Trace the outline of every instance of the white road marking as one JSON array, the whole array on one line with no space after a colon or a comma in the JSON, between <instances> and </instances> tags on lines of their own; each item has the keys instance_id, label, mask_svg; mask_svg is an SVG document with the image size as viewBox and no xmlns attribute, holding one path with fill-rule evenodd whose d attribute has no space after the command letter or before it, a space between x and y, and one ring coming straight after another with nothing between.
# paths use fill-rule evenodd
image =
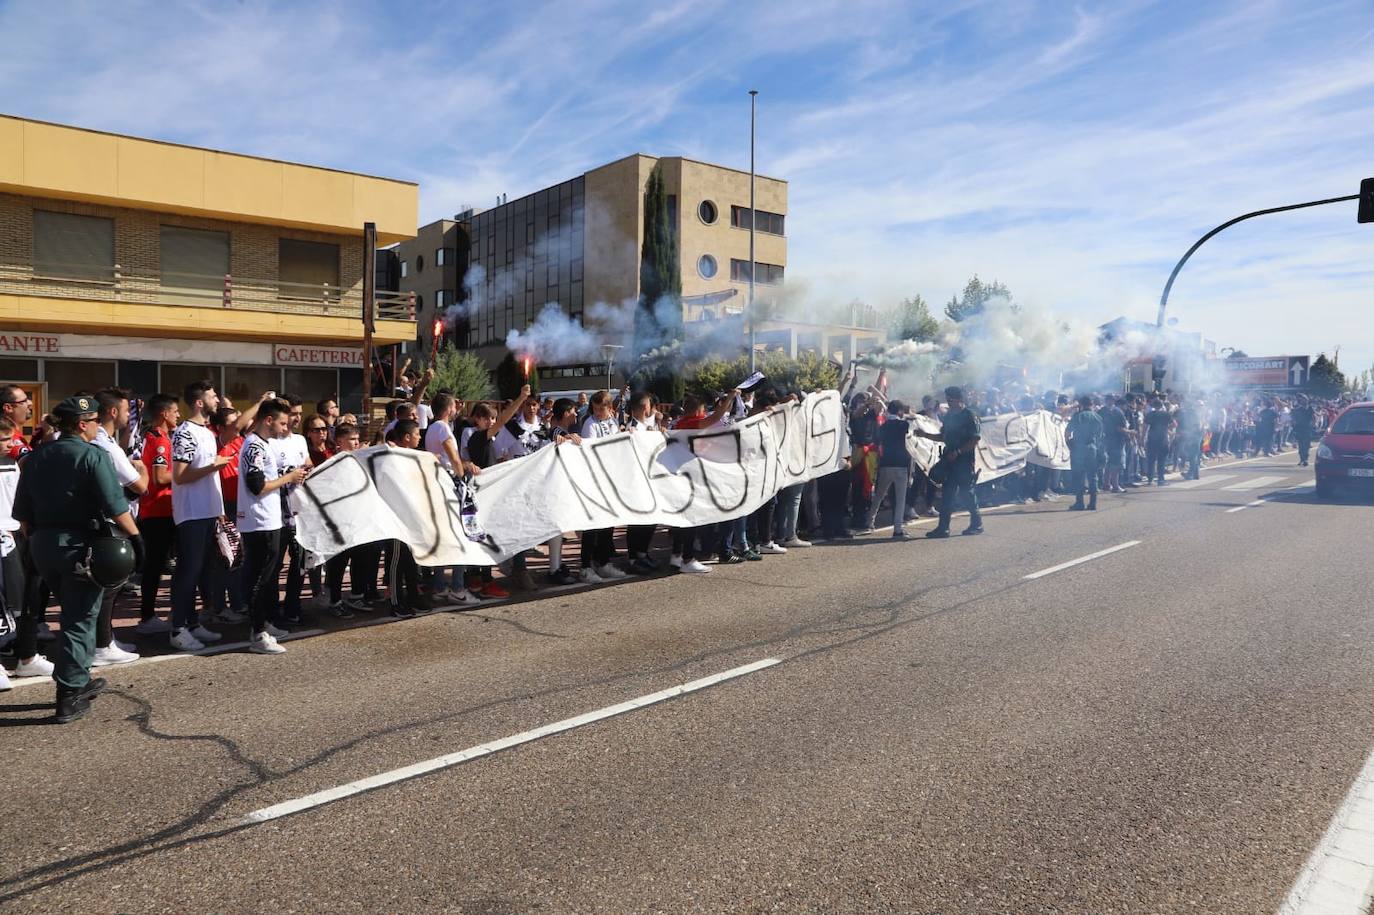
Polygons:
<instances>
[{"instance_id":1,"label":"white road marking","mask_svg":"<svg viewBox=\"0 0 1374 915\"><path fill-rule=\"evenodd\" d=\"M1335 814L1328 828L1304 865L1279 911L1279 915L1354 915L1366 912L1374 894L1374 753L1371 753Z\"/></svg>"},{"instance_id":2,"label":"white road marking","mask_svg":"<svg viewBox=\"0 0 1374 915\"><path fill-rule=\"evenodd\" d=\"M1032 580L1041 578L1049 575L1138 545L1142 541L1129 541L1122 544L1081 557L1040 571L1023 576L1023 580Z\"/></svg>"},{"instance_id":3,"label":"white road marking","mask_svg":"<svg viewBox=\"0 0 1374 915\"><path fill-rule=\"evenodd\" d=\"M1225 491L1245 491L1268 485L1271 485L1283 482L1287 478L1283 476L1260 476L1221 488Z\"/></svg>"},{"instance_id":4,"label":"white road marking","mask_svg":"<svg viewBox=\"0 0 1374 915\"><path fill-rule=\"evenodd\" d=\"M766 658L749 664L560 721L432 759L396 769L257 810L246 815L241 823L247 825L264 822L334 802L350 796L463 763L513 747L580 727L718 684L781 663L780 658Z\"/></svg>"},{"instance_id":5,"label":"white road marking","mask_svg":"<svg viewBox=\"0 0 1374 915\"><path fill-rule=\"evenodd\" d=\"M1234 474L1219 474L1192 480L1187 480L1170 484L1167 488L1175 490L1196 488L1234 478Z\"/></svg>"},{"instance_id":6,"label":"white road marking","mask_svg":"<svg viewBox=\"0 0 1374 915\"><path fill-rule=\"evenodd\" d=\"M148 664L204 656L208 656L247 648L250 642L244 641L220 644L218 643L195 652L181 652L141 657L134 661L92 669L92 676L104 676L107 672L111 674L127 669ZM11 679L12 686L16 687L54 683L50 676L37 676ZM319 629L310 629L290 633L278 641L288 641L323 634L325 630Z\"/></svg>"},{"instance_id":7,"label":"white road marking","mask_svg":"<svg viewBox=\"0 0 1374 915\"><path fill-rule=\"evenodd\" d=\"M1261 499L1239 506L1238 506L1225 510L1225 513L1237 513L1253 507L1257 507L1265 504L1267 500Z\"/></svg>"}]
</instances>

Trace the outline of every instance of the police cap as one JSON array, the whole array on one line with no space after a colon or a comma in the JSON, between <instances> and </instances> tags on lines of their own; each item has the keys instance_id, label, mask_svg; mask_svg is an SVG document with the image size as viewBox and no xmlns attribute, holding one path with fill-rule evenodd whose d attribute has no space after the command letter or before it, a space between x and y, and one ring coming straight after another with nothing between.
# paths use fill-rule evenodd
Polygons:
<instances>
[{"instance_id":1,"label":"police cap","mask_svg":"<svg viewBox=\"0 0 1374 915\"><path fill-rule=\"evenodd\" d=\"M99 410L98 403L95 397L88 395L73 395L60 402L53 410L54 415L60 418L68 418L92 415L97 415Z\"/></svg>"}]
</instances>

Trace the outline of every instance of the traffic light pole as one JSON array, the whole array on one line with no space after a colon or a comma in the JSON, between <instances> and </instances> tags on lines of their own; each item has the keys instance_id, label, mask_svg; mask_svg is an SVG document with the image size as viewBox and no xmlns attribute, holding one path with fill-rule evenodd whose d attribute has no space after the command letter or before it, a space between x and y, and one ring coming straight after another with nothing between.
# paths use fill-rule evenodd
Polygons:
<instances>
[{"instance_id":1,"label":"traffic light pole","mask_svg":"<svg viewBox=\"0 0 1374 915\"><path fill-rule=\"evenodd\" d=\"M1241 215L1218 226L1204 235L1189 248L1173 269L1165 285L1161 296L1157 318L1157 328L1163 328L1168 298L1176 278L1187 261L1205 242L1225 229L1240 222L1263 215L1360 199L1360 194L1345 196L1259 210Z\"/></svg>"}]
</instances>

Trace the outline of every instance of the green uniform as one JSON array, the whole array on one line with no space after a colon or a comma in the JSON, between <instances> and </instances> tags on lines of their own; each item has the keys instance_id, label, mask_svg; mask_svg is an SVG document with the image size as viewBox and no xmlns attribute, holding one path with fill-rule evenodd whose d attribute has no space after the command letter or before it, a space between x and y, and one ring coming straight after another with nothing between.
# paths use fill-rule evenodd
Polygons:
<instances>
[{"instance_id":1,"label":"green uniform","mask_svg":"<svg viewBox=\"0 0 1374 915\"><path fill-rule=\"evenodd\" d=\"M103 589L88 578L75 574L75 565L85 560L89 541L101 533L98 526L102 520L125 513L130 509L109 457L101 448L76 435L66 435L37 449L25 459L15 495L13 518L28 524L30 552L36 567L60 602L61 626L54 676L59 686L76 690L90 681L89 668L95 647L96 627Z\"/></svg>"}]
</instances>

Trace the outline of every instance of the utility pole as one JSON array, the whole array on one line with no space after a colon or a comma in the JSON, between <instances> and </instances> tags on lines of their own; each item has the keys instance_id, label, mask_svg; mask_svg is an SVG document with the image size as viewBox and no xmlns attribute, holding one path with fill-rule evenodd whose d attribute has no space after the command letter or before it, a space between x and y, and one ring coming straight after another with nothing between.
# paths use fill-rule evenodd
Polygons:
<instances>
[{"instance_id":1,"label":"utility pole","mask_svg":"<svg viewBox=\"0 0 1374 915\"><path fill-rule=\"evenodd\" d=\"M751 375L756 370L755 274L756 270L755 251L756 214L755 163L755 146L756 102L757 90L749 90L751 101L750 142L750 206L749 249L750 269L748 281L749 349L749 364Z\"/></svg>"},{"instance_id":2,"label":"utility pole","mask_svg":"<svg viewBox=\"0 0 1374 915\"><path fill-rule=\"evenodd\" d=\"M374 222L365 222L363 229L362 311L363 335L363 375L362 406L365 434L362 440L370 442L372 417L373 355L373 337L375 318L376 228Z\"/></svg>"}]
</instances>

